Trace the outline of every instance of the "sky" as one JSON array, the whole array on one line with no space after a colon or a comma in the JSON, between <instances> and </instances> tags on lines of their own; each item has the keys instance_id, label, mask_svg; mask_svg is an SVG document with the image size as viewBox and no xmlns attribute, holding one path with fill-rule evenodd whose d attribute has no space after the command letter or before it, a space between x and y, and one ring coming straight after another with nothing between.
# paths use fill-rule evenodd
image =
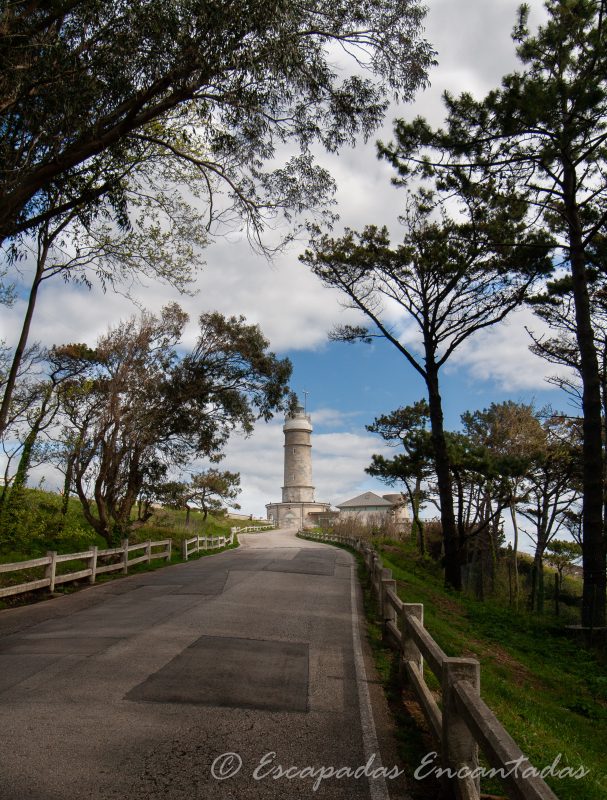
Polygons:
<instances>
[{"instance_id":1,"label":"sky","mask_svg":"<svg viewBox=\"0 0 607 800\"><path fill-rule=\"evenodd\" d=\"M364 474L373 453L382 451L382 442L364 429L375 417L424 397L424 383L388 342L351 345L328 342L327 333L336 325L352 319L352 312L343 310L338 293L325 289L298 259L306 243L297 242L271 264L251 251L244 237L236 233L211 245L205 253L207 265L197 279L197 294L183 298L168 287L148 282L134 290L140 305L155 312L172 299L180 303L192 317L188 335L193 341L196 318L204 311L217 310L226 314L243 314L251 322L258 323L277 354L289 357L293 364L292 388L301 395L307 391L307 409L313 420L313 467L317 500L336 504L367 490L386 493L392 490ZM339 156L319 154L319 161L330 170L337 182L337 207L341 225L359 229L368 223L385 224L395 232L403 193L390 185L391 168L375 157L375 139L390 140L393 118L424 115L435 125L443 119L441 93L468 91L480 96L499 83L501 76L517 66L511 35L519 0L429 0L425 35L437 51L439 64L430 73L431 86L407 106L391 107L382 130L369 142L342 151ZM552 368L528 351L529 338L524 327L540 330L539 322L525 309L501 325L477 336L458 352L443 375L443 394L447 427L458 428L460 413L508 399L565 408L567 399L545 382ZM92 343L110 326L138 311L126 296L73 286L58 280L43 286L31 336L45 345L74 341ZM282 481L282 418L259 424L250 438L233 437L221 466L241 473L240 503L244 512L265 517L265 503L280 501ZM13 343L24 308L23 300L3 316L0 336ZM32 483L44 476L49 487L59 484L48 466L32 474ZM531 0L532 24L543 18L543 2Z\"/></svg>"}]
</instances>

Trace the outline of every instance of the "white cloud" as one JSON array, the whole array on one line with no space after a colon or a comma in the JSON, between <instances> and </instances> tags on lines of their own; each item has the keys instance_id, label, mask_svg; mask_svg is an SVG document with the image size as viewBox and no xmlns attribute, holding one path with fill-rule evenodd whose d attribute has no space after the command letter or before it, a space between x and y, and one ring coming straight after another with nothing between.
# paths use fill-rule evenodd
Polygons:
<instances>
[{"instance_id":1,"label":"white cloud","mask_svg":"<svg viewBox=\"0 0 607 800\"><path fill-rule=\"evenodd\" d=\"M343 428L353 424L361 416L361 412L345 412L338 409L330 408L320 408L313 411L313 420L314 428L323 427Z\"/></svg>"},{"instance_id":2,"label":"white cloud","mask_svg":"<svg viewBox=\"0 0 607 800\"><path fill-rule=\"evenodd\" d=\"M316 349L326 342L328 332L337 321L355 320L354 312L343 311L338 293L322 287L319 280L298 261L295 247L279 257L273 265L253 254L244 242L232 244L222 241L210 247L207 253L208 265L201 273L197 282L198 293L193 297L181 296L169 286L149 281L133 290L139 306L157 312L168 302L177 301L191 316L185 343L191 345L196 337L197 319L202 312L216 310L226 314L243 314L250 322L259 324L276 351ZM137 312L137 306L125 296L111 292L104 294L97 284L90 290L55 279L44 284L40 292L29 341L39 341L46 345L75 341L91 343L112 324ZM16 342L25 310L25 299L20 299L13 308L3 312L0 330L0 336L10 343Z\"/></svg>"},{"instance_id":3,"label":"white cloud","mask_svg":"<svg viewBox=\"0 0 607 800\"><path fill-rule=\"evenodd\" d=\"M532 342L526 327L538 334L546 330L546 326L526 307L512 313L506 321L472 337L455 353L447 369L452 370L465 366L471 379L493 380L502 388L509 390L547 389L546 379L550 376L564 374L564 370L550 364L529 350L529 346Z\"/></svg>"}]
</instances>

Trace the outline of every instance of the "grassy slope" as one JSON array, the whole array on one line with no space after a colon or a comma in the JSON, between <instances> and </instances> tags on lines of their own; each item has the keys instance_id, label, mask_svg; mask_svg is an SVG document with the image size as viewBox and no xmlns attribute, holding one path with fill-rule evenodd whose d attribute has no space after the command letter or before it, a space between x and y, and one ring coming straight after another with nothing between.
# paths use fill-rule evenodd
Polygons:
<instances>
[{"instance_id":1,"label":"grassy slope","mask_svg":"<svg viewBox=\"0 0 607 800\"><path fill-rule=\"evenodd\" d=\"M548 781L561 800L599 800L607 795L607 759L604 754L607 737L607 672L604 662L572 640L553 620L536 618L490 600L483 603L445 591L438 568L418 559L413 549L403 544L387 543L379 548L385 566L392 569L400 597L407 602L424 603L425 625L448 656L475 657L481 662L481 691L483 697L533 764L539 767L549 766L558 755L562 754L561 764L576 767L583 764L592 771L584 780L558 779ZM437 689L436 682L427 682Z\"/></svg>"},{"instance_id":2,"label":"grassy slope","mask_svg":"<svg viewBox=\"0 0 607 800\"><path fill-rule=\"evenodd\" d=\"M60 518L61 496L40 490L27 490L23 511L22 530L27 532L11 543L0 541L0 563L14 562L39 557L51 549L61 553L73 553L83 551L94 545L102 549L107 547L106 541L96 534L85 521L79 501L71 498L63 530L59 526ZM246 527L250 522L209 515L206 522L199 513L192 513L189 526L185 527L185 511L159 510L148 523L134 532L130 539L131 543L172 538L173 543L172 564L181 561L181 540L196 534L215 537L229 534L231 527ZM0 586L12 585L42 577L43 567L11 573L0 574ZM45 589L35 593L0 599L0 609L47 597ZM155 569L165 565L164 560L154 560L150 565L139 564L129 568L129 574ZM87 567L84 562L71 561L58 566L58 572L68 572ZM70 583L58 587L58 591L66 592L74 591L78 587ZM99 576L98 581L116 579L120 574L111 573L104 576ZM203 550L199 555L190 557L202 557L207 554Z\"/></svg>"}]
</instances>

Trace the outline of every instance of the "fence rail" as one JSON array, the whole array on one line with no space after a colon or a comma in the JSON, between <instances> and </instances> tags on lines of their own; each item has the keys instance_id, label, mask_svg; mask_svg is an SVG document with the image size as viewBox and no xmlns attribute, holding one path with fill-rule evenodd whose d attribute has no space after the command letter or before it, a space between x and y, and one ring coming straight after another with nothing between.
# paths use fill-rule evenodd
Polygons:
<instances>
[{"instance_id":1,"label":"fence rail","mask_svg":"<svg viewBox=\"0 0 607 800\"><path fill-rule=\"evenodd\" d=\"M124 539L119 547L100 549L96 546L79 553L59 554L55 551L49 551L45 556L25 561L0 564L0 574L41 567L45 567L45 577L0 588L0 598L16 595L42 588L48 588L52 593L57 585L88 578L91 584L95 583L96 576L112 572L128 573L128 568L140 563L149 562L156 559L164 559L170 564L172 552L172 540L168 539L130 544L128 539ZM234 544L234 534L274 529L275 525L266 524L231 528L229 536L196 536L182 541L182 558L187 561L190 556L203 550L211 550ZM86 561L88 566L66 573L57 573L57 565L71 561ZM103 559L120 556L114 563L103 563ZM146 551L141 555L130 557L131 553Z\"/></svg>"},{"instance_id":2,"label":"fence rail","mask_svg":"<svg viewBox=\"0 0 607 800\"><path fill-rule=\"evenodd\" d=\"M114 572L128 573L128 568L141 563L149 563L157 559L163 559L170 564L172 553L172 539L168 539L154 541L150 540L135 544L129 544L129 539L124 539L119 547L100 549L96 546L78 553L60 554L51 550L44 557L18 562L0 564L0 575L38 567L45 567L45 576L41 578L10 586L0 587L0 598L16 595L42 588L48 588L52 593L57 585L88 578L90 584L94 583L98 575ZM186 541L190 544L197 539L204 540L204 546L189 549L185 559L194 552L221 548L227 544L233 544L234 534L242 530L252 529L231 528L230 536L210 537L197 537L183 541L183 547L187 548ZM57 565L71 561L86 561L86 567L64 573L57 572ZM105 558L117 558L111 563L104 563ZM141 555L130 555L144 551Z\"/></svg>"},{"instance_id":3,"label":"fence rail","mask_svg":"<svg viewBox=\"0 0 607 800\"><path fill-rule=\"evenodd\" d=\"M502 778L508 795L513 800L557 800L556 795L531 766L518 746L480 696L480 664L476 659L447 657L423 625L423 604L405 603L398 597L391 571L384 568L378 553L363 540L329 534L302 532L303 536L314 540L345 544L359 551L363 556L373 591L377 598L386 637L398 652L400 677L414 691L440 752L445 793L453 795L460 800L480 800L479 747L498 776ZM426 664L441 684L441 707L424 679L424 668Z\"/></svg>"},{"instance_id":4,"label":"fence rail","mask_svg":"<svg viewBox=\"0 0 607 800\"><path fill-rule=\"evenodd\" d=\"M267 530L272 530L275 526L261 525L256 526L238 527L231 528L229 537L221 536L216 538L198 535L182 540L182 558L187 561L189 556L202 550L206 550L233 544L235 534ZM209 548L209 542L211 542L211 546ZM218 542L218 545L212 543Z\"/></svg>"}]
</instances>

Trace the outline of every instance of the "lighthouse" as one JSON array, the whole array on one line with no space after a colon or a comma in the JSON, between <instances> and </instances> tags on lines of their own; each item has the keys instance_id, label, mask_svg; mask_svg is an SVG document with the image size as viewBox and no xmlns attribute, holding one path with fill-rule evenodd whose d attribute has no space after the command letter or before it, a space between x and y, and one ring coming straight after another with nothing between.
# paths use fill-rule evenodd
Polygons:
<instances>
[{"instance_id":1,"label":"lighthouse","mask_svg":"<svg viewBox=\"0 0 607 800\"><path fill-rule=\"evenodd\" d=\"M313 527L317 524L314 515L330 510L329 503L317 503L314 499L314 487L312 481L312 445L311 440L313 429L311 417L302 406L298 405L292 413L286 416L283 428L284 438L284 478L281 503L270 503L266 505L268 518L275 522L280 527L296 527L303 529Z\"/></svg>"},{"instance_id":2,"label":"lighthouse","mask_svg":"<svg viewBox=\"0 0 607 800\"><path fill-rule=\"evenodd\" d=\"M286 418L283 430L285 440L284 447L284 485L282 489L282 503L314 503L314 487L312 483L312 451L311 436L313 429L310 416L306 414L303 407L298 406L293 413Z\"/></svg>"}]
</instances>

